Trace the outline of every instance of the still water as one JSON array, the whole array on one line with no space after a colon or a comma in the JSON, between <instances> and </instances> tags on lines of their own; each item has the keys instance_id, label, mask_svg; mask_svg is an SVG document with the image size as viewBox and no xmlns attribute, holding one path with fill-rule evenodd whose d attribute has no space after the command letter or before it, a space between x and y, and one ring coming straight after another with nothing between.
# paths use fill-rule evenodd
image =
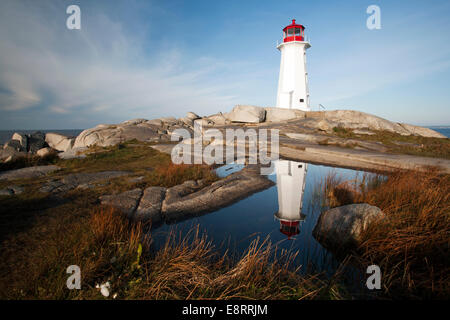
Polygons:
<instances>
[{"instance_id":1,"label":"still water","mask_svg":"<svg viewBox=\"0 0 450 320\"><path fill-rule=\"evenodd\" d=\"M299 253L296 262L303 266L301 272L323 271L333 273L338 265L338 261L311 236L321 211L321 202L318 196L320 184L328 174L333 173L346 179L351 180L364 173L358 171L317 165L285 160L279 160L275 164L273 173L267 177L277 184L265 190L254 194L229 206L208 214L179 222L172 225L164 225L152 231L152 237L156 248L164 243L170 231L174 229L179 233L184 233L198 225L201 232L205 232L218 251L225 252L227 249L237 257L244 253L252 241L258 237L263 240L267 237L279 249L290 249ZM217 174L222 177L242 169L242 165L230 164L217 169Z\"/></svg>"}]
</instances>

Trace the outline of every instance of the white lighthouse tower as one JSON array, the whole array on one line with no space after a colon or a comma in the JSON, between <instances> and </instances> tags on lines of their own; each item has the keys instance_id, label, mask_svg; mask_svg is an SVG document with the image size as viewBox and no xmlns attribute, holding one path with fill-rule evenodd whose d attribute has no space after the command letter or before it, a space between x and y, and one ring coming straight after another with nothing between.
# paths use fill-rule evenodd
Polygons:
<instances>
[{"instance_id":1,"label":"white lighthouse tower","mask_svg":"<svg viewBox=\"0 0 450 320\"><path fill-rule=\"evenodd\" d=\"M304 26L296 23L295 18L290 25L286 26L283 30L283 42L277 46L281 53L281 60L277 98L277 107L281 108L298 109L305 111L310 111L309 98L308 81L306 67L306 49L310 48L310 43L305 39Z\"/></svg>"},{"instance_id":2,"label":"white lighthouse tower","mask_svg":"<svg viewBox=\"0 0 450 320\"><path fill-rule=\"evenodd\" d=\"M289 239L294 236L300 233L300 223L305 220L306 216L302 212L302 200L305 187L307 167L306 163L297 162L288 160L279 160L275 162L276 175L277 179L278 203L279 207L278 212L275 213L275 218L280 221L280 232L286 235Z\"/></svg>"}]
</instances>

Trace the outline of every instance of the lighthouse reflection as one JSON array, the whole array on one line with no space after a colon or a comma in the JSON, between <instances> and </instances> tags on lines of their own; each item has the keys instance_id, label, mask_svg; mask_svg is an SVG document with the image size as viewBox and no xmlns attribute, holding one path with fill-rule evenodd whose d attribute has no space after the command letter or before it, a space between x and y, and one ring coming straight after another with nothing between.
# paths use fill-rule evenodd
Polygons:
<instances>
[{"instance_id":1,"label":"lighthouse reflection","mask_svg":"<svg viewBox=\"0 0 450 320\"><path fill-rule=\"evenodd\" d=\"M275 167L277 183L278 201L278 211L274 216L280 223L280 232L286 235L288 239L300 233L300 226L307 216L301 213L302 207L302 198L304 193L307 168L306 163L297 162L288 160L279 160L275 162Z\"/></svg>"}]
</instances>

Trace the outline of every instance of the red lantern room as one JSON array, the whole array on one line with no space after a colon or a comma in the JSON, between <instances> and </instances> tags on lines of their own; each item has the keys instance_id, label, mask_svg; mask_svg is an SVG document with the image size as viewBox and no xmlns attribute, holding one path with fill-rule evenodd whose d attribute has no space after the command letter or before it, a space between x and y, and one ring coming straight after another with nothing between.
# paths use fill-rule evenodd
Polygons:
<instances>
[{"instance_id":1,"label":"red lantern room","mask_svg":"<svg viewBox=\"0 0 450 320\"><path fill-rule=\"evenodd\" d=\"M304 41L305 36L304 33L304 29L305 29L303 25L297 24L295 19L293 19L291 25L286 26L283 30L283 42L300 41Z\"/></svg>"}]
</instances>

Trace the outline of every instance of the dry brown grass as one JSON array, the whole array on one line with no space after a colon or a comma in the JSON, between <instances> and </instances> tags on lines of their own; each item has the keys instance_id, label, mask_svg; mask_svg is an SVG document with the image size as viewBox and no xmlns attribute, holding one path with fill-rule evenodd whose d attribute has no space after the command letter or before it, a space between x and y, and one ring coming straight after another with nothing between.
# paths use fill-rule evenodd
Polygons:
<instances>
[{"instance_id":1,"label":"dry brown grass","mask_svg":"<svg viewBox=\"0 0 450 320\"><path fill-rule=\"evenodd\" d=\"M340 287L334 282L322 279L318 276L301 276L291 264L295 255L285 251L275 257L276 250L268 240L262 241L256 239L241 258L233 261L226 255L219 255L207 238L199 234L198 228L194 229L187 235L182 237L173 232L163 247L155 252L151 250L149 235L143 233L142 225L133 225L119 212L110 208L100 207L83 217L74 217L69 221L48 221L48 229L41 234L40 244L21 252L16 253L20 258L17 265L19 273L12 268L8 274L2 274L0 296L4 299L104 299L95 285L108 281L111 283L110 298L117 293L117 299L322 299L343 299ZM66 285L67 276L66 267L74 264L80 266L82 275L82 290L67 290ZM26 271L26 276L20 273Z\"/></svg>"},{"instance_id":2,"label":"dry brown grass","mask_svg":"<svg viewBox=\"0 0 450 320\"><path fill-rule=\"evenodd\" d=\"M386 213L387 218L371 225L362 235L361 244L358 250L360 254L359 260L362 265L376 264L381 267L383 274L383 291L386 296L392 298L448 298L450 294L450 266L449 262L450 222L450 176L440 173L436 168L430 168L424 172L402 171L388 174L385 178L365 175L362 180L356 180L344 185L341 180L334 175L329 176L324 184L324 191L328 196L328 205L337 206L352 203L368 203L378 207Z\"/></svg>"},{"instance_id":3,"label":"dry brown grass","mask_svg":"<svg viewBox=\"0 0 450 320\"><path fill-rule=\"evenodd\" d=\"M202 179L206 183L210 183L219 180L217 176L210 166L206 165L202 165L194 164L191 165L187 164L176 164L170 163L167 165L157 166L152 176L152 182L157 185L168 187L171 187L180 184L185 181L190 180L195 180Z\"/></svg>"}]
</instances>

